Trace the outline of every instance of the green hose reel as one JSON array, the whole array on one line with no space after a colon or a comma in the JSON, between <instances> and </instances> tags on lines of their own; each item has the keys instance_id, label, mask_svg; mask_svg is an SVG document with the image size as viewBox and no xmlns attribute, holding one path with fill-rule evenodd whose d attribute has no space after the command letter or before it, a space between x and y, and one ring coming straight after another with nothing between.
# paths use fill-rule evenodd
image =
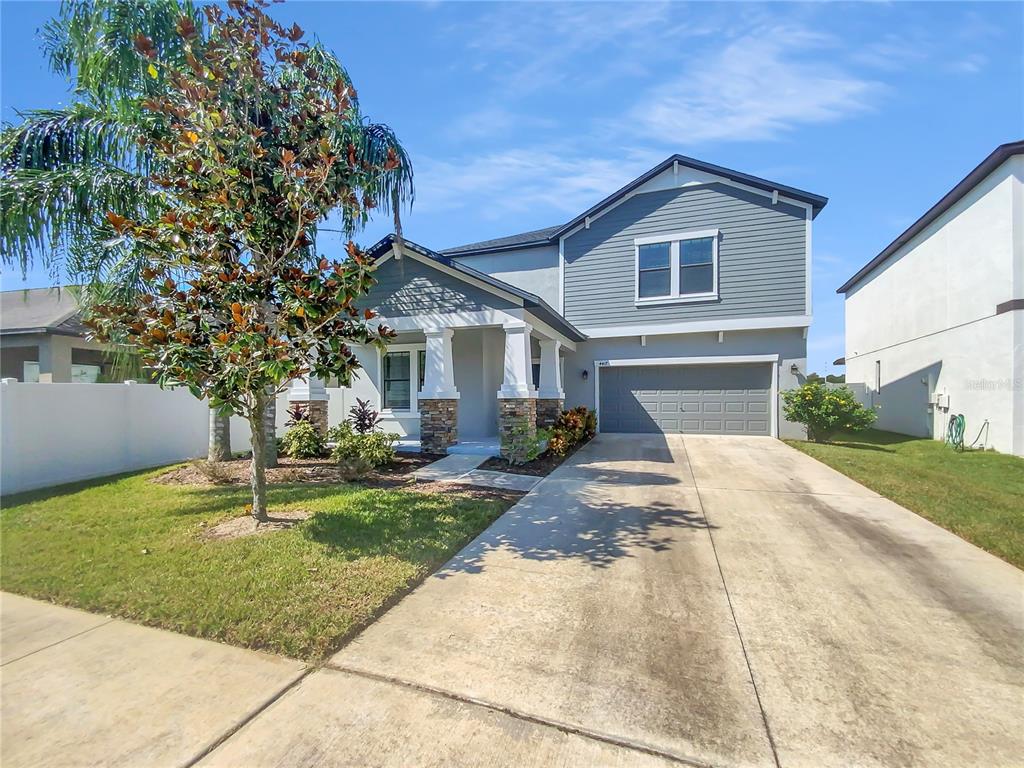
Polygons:
<instances>
[{"instance_id":1,"label":"green hose reel","mask_svg":"<svg viewBox=\"0 0 1024 768\"><path fill-rule=\"evenodd\" d=\"M956 414L950 416L949 422L945 439L945 443L952 446L955 451L963 452L964 448L965 418L963 414Z\"/></svg>"},{"instance_id":2,"label":"green hose reel","mask_svg":"<svg viewBox=\"0 0 1024 768\"><path fill-rule=\"evenodd\" d=\"M966 424L964 414L956 414L950 416L945 438L945 443L951 446L956 451L961 452L965 451L964 438ZM984 433L986 440L982 443L981 450L984 446L988 439L989 420L985 419L975 439L968 448L974 449L978 444Z\"/></svg>"}]
</instances>

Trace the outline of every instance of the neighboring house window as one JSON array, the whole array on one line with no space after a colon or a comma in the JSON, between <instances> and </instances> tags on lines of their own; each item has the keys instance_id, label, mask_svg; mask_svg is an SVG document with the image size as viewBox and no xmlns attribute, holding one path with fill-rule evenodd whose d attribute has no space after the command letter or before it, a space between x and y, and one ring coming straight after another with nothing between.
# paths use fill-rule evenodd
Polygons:
<instances>
[{"instance_id":1,"label":"neighboring house window","mask_svg":"<svg viewBox=\"0 0 1024 768\"><path fill-rule=\"evenodd\" d=\"M718 284L718 229L638 238L634 242L636 250L636 303L660 303L705 300L717 298Z\"/></svg>"},{"instance_id":2,"label":"neighboring house window","mask_svg":"<svg viewBox=\"0 0 1024 768\"><path fill-rule=\"evenodd\" d=\"M71 381L74 383L97 383L100 375L100 367L95 365L79 364L72 364L71 369Z\"/></svg>"},{"instance_id":3,"label":"neighboring house window","mask_svg":"<svg viewBox=\"0 0 1024 768\"><path fill-rule=\"evenodd\" d=\"M410 352L389 352L383 358L383 404L384 408L395 410L411 410Z\"/></svg>"}]
</instances>

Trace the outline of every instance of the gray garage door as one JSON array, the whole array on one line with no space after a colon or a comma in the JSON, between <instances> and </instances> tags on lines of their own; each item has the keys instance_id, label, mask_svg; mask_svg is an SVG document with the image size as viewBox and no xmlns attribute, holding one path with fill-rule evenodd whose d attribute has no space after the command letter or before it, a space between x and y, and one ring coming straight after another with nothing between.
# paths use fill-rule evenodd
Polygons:
<instances>
[{"instance_id":1,"label":"gray garage door","mask_svg":"<svg viewBox=\"0 0 1024 768\"><path fill-rule=\"evenodd\" d=\"M678 433L770 435L770 410L771 365L766 364L753 365L601 367L600 372L600 400L599 407L600 429L605 432L647 433L654 432Z\"/></svg>"}]
</instances>

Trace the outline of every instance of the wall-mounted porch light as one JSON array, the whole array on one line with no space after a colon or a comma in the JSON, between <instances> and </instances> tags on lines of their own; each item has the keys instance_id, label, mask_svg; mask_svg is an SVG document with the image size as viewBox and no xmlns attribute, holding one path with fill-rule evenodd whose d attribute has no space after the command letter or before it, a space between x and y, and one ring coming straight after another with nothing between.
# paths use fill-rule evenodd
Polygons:
<instances>
[{"instance_id":1,"label":"wall-mounted porch light","mask_svg":"<svg viewBox=\"0 0 1024 768\"><path fill-rule=\"evenodd\" d=\"M582 378L584 381L588 380L589 374L588 370L583 368L582 373Z\"/></svg>"}]
</instances>

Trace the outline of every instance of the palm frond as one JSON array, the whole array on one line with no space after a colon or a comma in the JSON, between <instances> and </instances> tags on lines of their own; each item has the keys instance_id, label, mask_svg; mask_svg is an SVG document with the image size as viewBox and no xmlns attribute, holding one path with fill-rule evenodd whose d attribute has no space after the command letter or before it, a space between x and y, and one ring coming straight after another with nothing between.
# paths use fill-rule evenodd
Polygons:
<instances>
[{"instance_id":1,"label":"palm frond","mask_svg":"<svg viewBox=\"0 0 1024 768\"><path fill-rule=\"evenodd\" d=\"M382 172L378 181L377 195L383 212L394 212L401 208L411 208L415 198L413 169L410 158L392 129L384 124L366 123L361 132L362 144L362 156L373 165L384 166L390 151L400 163L395 169Z\"/></svg>"},{"instance_id":2,"label":"palm frond","mask_svg":"<svg viewBox=\"0 0 1024 768\"><path fill-rule=\"evenodd\" d=\"M18 266L24 273L34 261L51 266L66 255L71 243L93 239L95 230L102 229L106 213L111 211L130 218L138 218L140 212L156 205L157 195L144 177L111 165L93 163L84 165L70 165L56 169L15 168L4 172L0 192L0 263L7 267Z\"/></svg>"},{"instance_id":3,"label":"palm frond","mask_svg":"<svg viewBox=\"0 0 1024 768\"><path fill-rule=\"evenodd\" d=\"M148 70L148 63L134 50L134 39L141 33L153 41L160 61L178 63L184 59L184 42L175 28L182 15L189 16L197 28L201 28L202 19L191 0L63 0L58 16L42 27L42 47L53 71L74 79L76 92L87 96L98 104L146 93L154 81Z\"/></svg>"},{"instance_id":4,"label":"palm frond","mask_svg":"<svg viewBox=\"0 0 1024 768\"><path fill-rule=\"evenodd\" d=\"M129 104L114 104L101 108L79 103L62 109L36 110L20 113L22 124L5 128L0 136L0 173L19 169L54 170L69 165L83 165L95 162L110 164L147 176L150 171L150 153L139 149L137 139L140 134L137 108Z\"/></svg>"}]
</instances>

